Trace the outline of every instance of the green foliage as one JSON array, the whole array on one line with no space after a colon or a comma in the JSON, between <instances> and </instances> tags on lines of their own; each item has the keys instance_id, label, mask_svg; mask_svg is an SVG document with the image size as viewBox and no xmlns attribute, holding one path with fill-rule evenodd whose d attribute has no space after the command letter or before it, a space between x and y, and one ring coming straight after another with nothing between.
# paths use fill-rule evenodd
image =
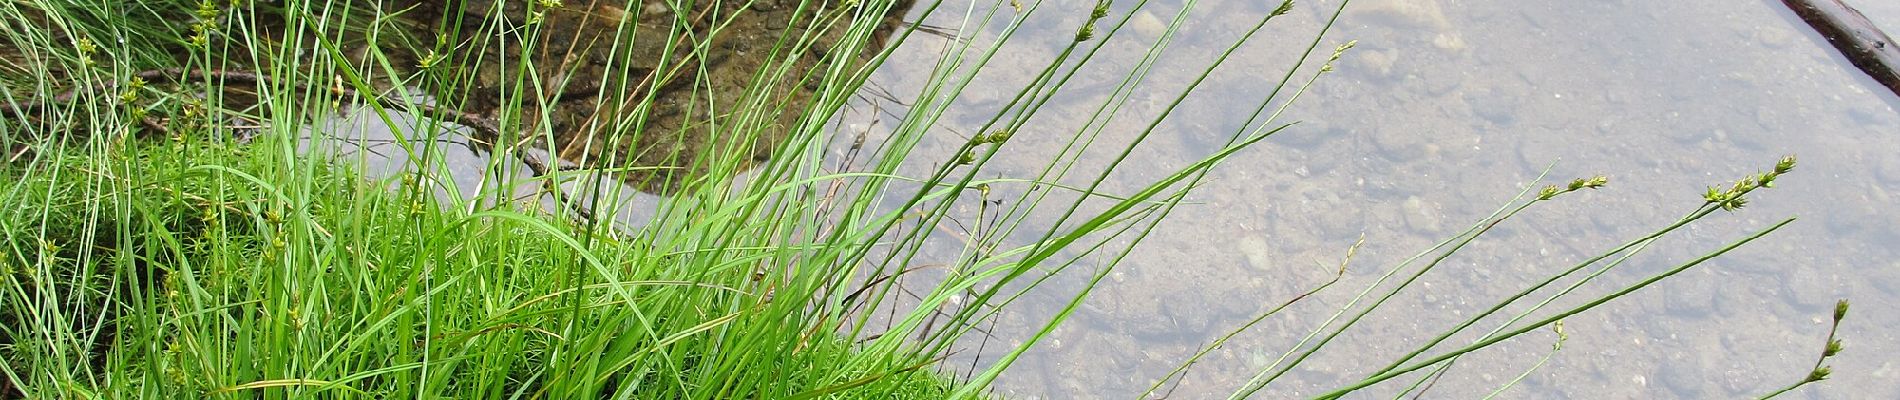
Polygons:
<instances>
[{"instance_id":1,"label":"green foliage","mask_svg":"<svg viewBox=\"0 0 1900 400\"><path fill-rule=\"evenodd\" d=\"M83 388L87 391L184 397L248 390L297 394L334 390L383 396L451 395L459 397L516 393L570 394L636 387L658 397L705 397L734 391L785 396L841 383L835 379L878 376L878 390L904 392L943 390L947 383L915 367L929 358L878 354L887 361L868 361L844 339L780 323L795 311L765 303L742 290L744 279L680 280L702 266L631 243L600 242L581 248L573 230L521 212L494 210L465 215L433 207L429 199L387 190L391 183L366 181L319 164L292 187L260 178L292 164L270 158L257 146L132 146L113 153L123 160L101 172L87 169L96 154L53 154L32 175L14 175L4 222L9 276L5 336L14 340L1 354L24 388ZM617 279L570 283L577 267ZM746 353L725 359L708 356L729 345ZM854 363L889 367L836 371L834 367ZM586 357L560 358L561 351L589 351ZM69 190L82 183L96 190Z\"/></svg>"}]
</instances>

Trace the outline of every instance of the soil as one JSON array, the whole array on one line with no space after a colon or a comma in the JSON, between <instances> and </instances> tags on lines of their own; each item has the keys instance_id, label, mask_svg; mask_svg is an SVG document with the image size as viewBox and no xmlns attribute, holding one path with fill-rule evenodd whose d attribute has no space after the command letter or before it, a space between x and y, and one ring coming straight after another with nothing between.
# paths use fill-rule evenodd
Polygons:
<instances>
[{"instance_id":1,"label":"soil","mask_svg":"<svg viewBox=\"0 0 1900 400\"><path fill-rule=\"evenodd\" d=\"M503 121L520 118L527 134L546 129L553 133L550 148L562 158L594 168L627 168L622 179L647 192L664 193L678 189L684 181L711 174L717 154L749 154L739 170L767 159L803 121L827 68L841 62L858 66L882 49L882 38L896 28L910 1L896 3L869 45L847 55L833 50L845 37L849 22L833 4L821 2L819 13L782 0L746 2L700 2L682 11L660 0L637 3L602 1L541 11L526 9L524 2L475 1L426 3L415 12L417 21L444 21L420 26L453 26L445 32L478 32L459 39L453 58L473 67L466 85L461 110ZM538 18L540 27L526 58L532 66L508 61L523 53L523 40L488 33L484 26L499 21L524 25ZM526 74L546 96L509 94L524 67L546 72ZM780 45L808 35L817 38L805 46ZM703 39L669 42L678 36ZM508 141L513 138L477 138Z\"/></svg>"},{"instance_id":2,"label":"soil","mask_svg":"<svg viewBox=\"0 0 1900 400\"><path fill-rule=\"evenodd\" d=\"M225 106L240 110L256 100L238 86L265 83L264 65L303 65L295 73L319 77L332 76L331 61L314 59L299 63L272 63L268 58L291 54L298 57L335 47L371 87L386 93L397 87L419 88L436 99L433 109L480 120L496 129L476 129L475 141L487 144L512 143L548 149L569 162L593 169L625 169L618 177L648 193L672 193L688 180L715 174L727 177L767 159L810 115L816 126L831 116L813 98L831 67L858 68L879 52L913 0L898 0L863 46L842 50L853 17L875 2L793 2L786 0L690 2L690 9L677 9L666 1L599 0L573 3L476 0L378 1L361 0L339 9L358 9L291 23L269 3L246 5L257 9L224 9L215 15L252 15L256 25L221 29L253 29L268 43L280 43L301 25L342 26L342 33L303 34L337 41L248 50L217 42L232 59L213 61L213 65L229 65L221 70L189 70L170 75L179 80L226 79L232 74L256 78L227 87ZM8 66L31 65L32 52L0 45L0 71L7 76L32 76L27 70ZM150 7L160 20L191 21L203 11L159 7ZM180 43L155 43L182 57L195 53ZM7 142L7 158L20 159L21 144ZM30 82L5 82L15 92L36 89ZM734 164L716 157L744 155L735 168L714 169ZM294 81L331 83L332 79L308 77ZM375 19L372 10L380 10L393 18ZM345 88L333 88L334 93L355 94Z\"/></svg>"}]
</instances>

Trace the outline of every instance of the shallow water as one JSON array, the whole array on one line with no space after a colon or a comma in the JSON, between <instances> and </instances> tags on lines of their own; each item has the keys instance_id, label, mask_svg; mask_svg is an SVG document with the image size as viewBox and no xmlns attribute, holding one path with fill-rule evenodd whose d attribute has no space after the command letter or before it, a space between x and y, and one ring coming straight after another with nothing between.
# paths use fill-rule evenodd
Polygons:
<instances>
[{"instance_id":1,"label":"shallow water","mask_svg":"<svg viewBox=\"0 0 1900 400\"><path fill-rule=\"evenodd\" d=\"M1255 397L1305 397L1356 379L1435 333L1546 275L1663 225L1699 204L1702 190L1772 166L1781 154L1799 154L1802 165L1740 212L1718 215L1663 241L1579 293L1590 296L1641 279L1790 215L1802 218L1769 238L1597 310L1567 319L1564 348L1503 398L1731 398L1758 395L1802 377L1818 352L1834 299L1847 298L1856 304L1842 334L1848 350L1833 361L1835 378L1784 398L1900 398L1900 368L1888 359L1900 346L1889 326L1900 326L1900 216L1900 113L1897 100L1849 65L1776 2L1673 1L1547 2L1430 0L1358 0L1321 49L1355 38L1360 43L1281 119L1303 122L1228 161L1099 287L1085 308L999 382L1000 392L1013 398L1123 398L1139 392L1204 344L1263 310L1319 283L1362 233L1366 241L1342 284L1245 333L1195 366L1171 398L1220 397L1241 385L1388 267L1481 219L1552 164L1551 181L1602 173L1613 179L1607 189L1567 195L1505 224L1431 273L1319 355ZM1217 148L1286 67L1334 1L1311 1L1269 27L1266 35L1213 76L1108 183L1108 192L1128 191ZM1092 2L1049 2L1023 34L1032 37L1007 46L920 154L944 154L1056 52ZM1007 176L1032 172L1109 90L1096 83L1115 78L1180 4L1154 4L1139 26L1113 39L1115 53L1090 74L1016 136L991 169ZM1264 7L1256 2L1211 0L1201 2L1167 58L1105 136L1125 141ZM1476 398L1509 381L1549 352L1555 335L1542 330L1468 358L1431 388L1431 398ZM871 83L902 98L914 96L944 40L921 37L906 43L892 62ZM1095 266L1083 265L1000 319L997 335L1018 338L1037 326ZM1900 2L1858 1L1871 19L1900 31ZM446 145L442 153L473 172L487 160ZM876 130L861 107L841 118L848 130ZM961 31L978 41L992 40L1000 25ZM959 16L944 12L927 23L954 27ZM1390 394L1411 380L1402 379L1370 391ZM458 185L466 194L482 180L464 175ZM1102 166L1105 153L1082 160L1082 168ZM654 197L627 194L632 201L652 206Z\"/></svg>"},{"instance_id":2,"label":"shallow water","mask_svg":"<svg viewBox=\"0 0 1900 400\"><path fill-rule=\"evenodd\" d=\"M1000 382L1010 397L1119 398L1138 393L1199 347L1258 312L1320 282L1360 234L1367 238L1343 284L1242 335L1198 364L1171 397L1204 398L1231 392L1386 268L1489 214L1552 163L1551 181L1604 173L1610 187L1564 197L1503 225L1437 269L1322 353L1255 397L1309 396L1356 379L1453 323L1553 272L1668 223L1701 203L1700 191L1770 167L1781 154L1799 154L1801 166L1739 212L1720 214L1661 242L1578 293L1590 296L1629 284L1787 217L1801 219L1758 243L1565 322L1568 340L1550 361L1502 396L1510 398L1734 398L1761 394L1803 377L1820 348L1834 300L1848 298L1856 305L1842 332L1848 350L1833 360L1834 378L1785 398L1900 398L1900 369L1887 355L1900 354L1900 340L1886 327L1900 325L1900 210L1900 113L1897 100L1848 64L1777 2L1533 2L1428 0L1361 0L1355 2L1322 48L1355 38L1360 43L1283 118L1304 122L1223 164L1203 187L1097 289L1088 306ZM1111 192L1157 179L1159 167L1177 167L1221 144L1336 2L1315 0L1270 27L1268 36L1216 74L1111 181ZM1256 2L1203 1L1157 75L1108 135L1125 140L1253 17L1267 10ZM1476 398L1509 381L1549 352L1555 335L1542 330L1477 354L1434 384L1431 398ZM1090 4L1076 1L1044 4L1058 9L1024 31L1050 38L1012 44L998 57L1010 65L1036 66L1048 60ZM1084 84L1029 125L1054 136L1072 129L1107 91ZM1056 141L1031 134L998 163L1000 171L1024 171L1045 161ZM1061 304L1054 294L1002 318L1001 336L1020 335ZM966 94L963 132L1007 97L979 89ZM872 80L907 96L903 83L920 81L927 65L893 65ZM976 86L1014 89L1034 68L992 68ZM1862 1L1870 18L1900 30L1900 4ZM1119 38L1124 59L1156 31L1136 29ZM899 59L935 59L927 38L908 43ZM1054 291L1077 287L1089 270L1051 282ZM1166 21L1178 4L1153 7L1154 21ZM999 28L965 30L965 35L988 41ZM1370 392L1393 393L1412 380L1400 379Z\"/></svg>"}]
</instances>

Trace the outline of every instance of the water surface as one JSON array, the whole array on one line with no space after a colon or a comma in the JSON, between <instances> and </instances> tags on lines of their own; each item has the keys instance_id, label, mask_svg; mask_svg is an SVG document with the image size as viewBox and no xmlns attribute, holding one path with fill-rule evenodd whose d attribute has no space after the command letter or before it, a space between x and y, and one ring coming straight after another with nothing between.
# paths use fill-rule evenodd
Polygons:
<instances>
[{"instance_id":1,"label":"water surface","mask_svg":"<svg viewBox=\"0 0 1900 400\"><path fill-rule=\"evenodd\" d=\"M1716 216L1663 241L1578 293L1593 296L1661 271L1788 216L1801 219L1765 240L1565 323L1568 339L1550 362L1503 395L1509 398L1731 398L1758 395L1801 378L1818 355L1834 300L1847 298L1856 304L1842 335L1849 350L1833 361L1835 378L1787 398L1900 398L1900 369L1888 355L1900 353L1891 325L1900 327L1900 253L1900 113L1897 100L1848 64L1778 2L1356 0L1324 47L1356 38L1360 44L1285 117L1304 122L1229 161L1098 289L1086 308L1001 382L1003 393L1024 398L1121 398L1139 392L1198 348L1254 314L1318 283L1361 233L1367 241L1342 286L1260 326L1202 360L1173 393L1174 398L1216 398L1238 387L1387 267L1484 217L1554 162L1553 180L1603 174L1613 179L1606 189L1567 196L1505 224L1416 283L1416 292L1400 297L1257 398L1306 397L1358 378L1434 334L1546 275L1665 225L1700 204L1702 190L1769 168L1783 154L1799 154L1801 167L1740 211ZM1133 188L1214 149L1231 133L1336 1L1308 1L1222 70L1114 178L1110 190ZM1225 44L1268 7L1251 1L1201 1L1178 44L1108 137L1125 140ZM965 99L963 131L997 108L1013 88L1051 56L1091 3L1047 2L1049 16L1024 31L1047 38L1012 44ZM1556 335L1542 330L1466 359L1432 387L1429 398L1476 398L1506 383L1549 352ZM1108 91L1083 84L1030 124L1037 132L1068 133ZM1061 141L1019 133L1000 170L1029 172ZM1000 335L1021 335L1060 304L1052 294L1001 319ZM902 94L928 67L895 65L872 79ZM1900 4L1863 1L1863 12L1891 27L1900 27ZM1126 33L1110 66L1130 64L1150 30ZM1053 290L1074 289L1089 273L1085 268L1051 282ZM919 39L902 50L930 60L937 47ZM1163 22L1181 5L1161 4L1148 11ZM979 41L993 38L998 26L964 31ZM1403 379L1371 391L1390 394L1413 380ZM1118 76L1110 71L1084 77L1101 81Z\"/></svg>"},{"instance_id":2,"label":"water surface","mask_svg":"<svg viewBox=\"0 0 1900 400\"><path fill-rule=\"evenodd\" d=\"M1788 216L1801 219L1767 239L1594 311L1568 319L1563 350L1503 396L1509 398L1733 398L1758 395L1802 377L1820 348L1834 300L1848 298L1856 305L1842 335L1849 349L1833 361L1835 378L1787 398L1900 398L1900 369L1887 355L1900 353L1892 326L1900 326L1900 198L1900 102L1862 75L1776 2L1358 0L1323 44L1360 43L1282 118L1303 122L1227 162L1102 284L1085 308L999 382L1001 393L1016 398L1125 398L1139 392L1205 344L1254 315L1323 281L1359 236L1367 240L1340 286L1258 326L1202 360L1172 392L1172 398L1219 398L1245 382L1387 268L1484 217L1551 165L1552 180L1606 174L1610 187L1563 197L1505 224L1416 283L1415 292L1401 296L1257 397L1305 397L1356 379L1492 302L1612 246L1663 226L1700 204L1700 191L1770 167L1783 154L1799 154L1802 166L1739 212L1719 215L1661 242L1578 294L1595 295L1629 284ZM1336 1L1310 1L1275 23L1178 110L1105 186L1110 192L1131 190L1220 146L1285 70ZM917 157L919 170L943 159L1064 44L1093 2L1050 1L968 91ZM1182 4L1171 0L1137 13L1139 25L1111 40L1110 53L1016 137L991 171L1026 178L1074 131L1166 21ZM1127 141L1266 6L1255 1L1207 0L1188 13L1193 21L1103 139ZM1434 383L1429 398L1476 398L1508 382L1549 353L1556 335L1542 330L1477 354ZM1037 327L1102 259L1051 280L1042 297L1032 297L999 319L998 336L1021 337ZM900 98L913 97L945 40L919 36L871 81ZM887 104L863 104L839 119L847 134L878 131L868 111ZM1860 1L1869 18L1900 30L1900 3ZM453 163L477 172L487 160L444 146ZM974 41L994 40L1001 25L957 30ZM946 11L925 22L955 29L961 14ZM483 182L478 175L456 178L465 193ZM660 200L628 191L627 197L647 209ZM1106 153L1084 158L1081 169L1106 165ZM1403 379L1370 391L1390 394L1412 379Z\"/></svg>"}]
</instances>

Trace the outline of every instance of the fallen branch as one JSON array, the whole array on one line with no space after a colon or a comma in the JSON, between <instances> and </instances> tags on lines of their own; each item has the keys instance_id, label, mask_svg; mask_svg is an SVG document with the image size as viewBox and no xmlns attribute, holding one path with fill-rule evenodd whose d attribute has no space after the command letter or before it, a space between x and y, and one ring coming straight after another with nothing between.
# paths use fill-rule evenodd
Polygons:
<instances>
[{"instance_id":1,"label":"fallen branch","mask_svg":"<svg viewBox=\"0 0 1900 400\"><path fill-rule=\"evenodd\" d=\"M1845 4L1840 0L1782 0L1786 5L1817 31L1852 63L1895 94L1900 96L1900 52L1893 40L1857 10Z\"/></svg>"}]
</instances>

